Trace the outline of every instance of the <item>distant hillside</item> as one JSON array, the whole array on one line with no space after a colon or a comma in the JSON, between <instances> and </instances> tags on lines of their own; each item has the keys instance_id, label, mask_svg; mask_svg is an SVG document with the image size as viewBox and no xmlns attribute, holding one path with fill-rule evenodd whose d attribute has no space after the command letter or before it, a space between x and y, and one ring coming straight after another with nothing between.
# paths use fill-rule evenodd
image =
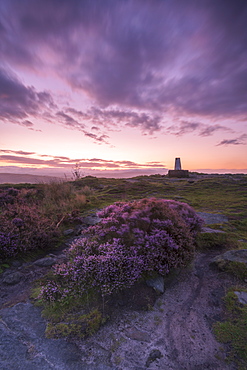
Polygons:
<instances>
[{"instance_id":1,"label":"distant hillside","mask_svg":"<svg viewBox=\"0 0 247 370\"><path fill-rule=\"evenodd\" d=\"M0 184L9 183L11 184L28 183L34 184L39 183L48 183L52 181L57 181L61 179L62 178L57 177L47 176L36 175L22 174L4 173L0 173Z\"/></svg>"}]
</instances>

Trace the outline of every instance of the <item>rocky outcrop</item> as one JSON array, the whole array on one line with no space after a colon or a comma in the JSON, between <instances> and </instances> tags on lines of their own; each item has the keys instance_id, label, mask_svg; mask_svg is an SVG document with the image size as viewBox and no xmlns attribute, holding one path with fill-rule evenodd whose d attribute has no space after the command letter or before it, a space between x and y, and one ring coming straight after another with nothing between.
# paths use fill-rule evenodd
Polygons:
<instances>
[{"instance_id":1,"label":"rocky outcrop","mask_svg":"<svg viewBox=\"0 0 247 370\"><path fill-rule=\"evenodd\" d=\"M228 221L227 217L221 214L212 213L202 212L197 212L197 215L203 219L206 224L218 224L228 222Z\"/></svg>"},{"instance_id":2,"label":"rocky outcrop","mask_svg":"<svg viewBox=\"0 0 247 370\"><path fill-rule=\"evenodd\" d=\"M186 270L182 270L172 279L153 280L149 283L156 291L160 290L159 298L149 311L141 311L118 304L112 320L107 323L93 336L84 340L69 342L63 339L49 339L45 337L46 322L41 315L41 309L33 305L29 300L31 282L40 277L50 269L54 261L61 263L67 258L62 250L57 255L51 254L33 262L26 263L17 261L0 278L3 287L0 293L0 304L4 307L0 311L0 368L6 370L40 370L91 370L164 369L177 370L206 369L233 370L234 366L225 362L222 350L223 345L218 343L212 333L211 327L212 323L219 319L222 312L222 298L232 282L227 274L219 274L216 270L209 267L213 256L209 254L197 254L193 264ZM95 217L86 220L88 226L99 221ZM142 292L138 289L138 295L142 297ZM241 295L242 302L247 297ZM70 241L77 238L73 236Z\"/></svg>"},{"instance_id":3,"label":"rocky outcrop","mask_svg":"<svg viewBox=\"0 0 247 370\"><path fill-rule=\"evenodd\" d=\"M41 316L41 310L35 307L30 303L20 303L12 307L1 310L0 331L0 368L6 370L14 369L17 370L39 369L46 370L56 369L63 370L73 369L77 370L82 369L88 369L87 365L82 361L80 352L75 344L68 343L64 340L54 340L45 338L45 321Z\"/></svg>"},{"instance_id":4,"label":"rocky outcrop","mask_svg":"<svg viewBox=\"0 0 247 370\"><path fill-rule=\"evenodd\" d=\"M234 293L238 298L238 300L241 304L246 305L247 305L247 292L243 291L234 291Z\"/></svg>"},{"instance_id":5,"label":"rocky outcrop","mask_svg":"<svg viewBox=\"0 0 247 370\"><path fill-rule=\"evenodd\" d=\"M165 285L165 292L161 294L152 308L147 311L134 310L125 306L117 308L111 321L107 322L95 335L87 339L70 342L63 339L49 339L45 337L46 322L41 315L41 309L34 306L28 299L28 295L23 300L4 308L0 312L0 368L6 370L40 370L95 370L164 369L177 370L206 369L233 370L234 366L225 362L222 349L224 345L218 343L212 333L211 327L214 322L219 319L222 312L222 298L232 282L228 274L219 274L215 269L210 269L210 262L215 254L210 253L197 255L193 264L188 268L180 271L170 283ZM32 264L28 265L23 264L27 274L33 272L45 271L49 267L43 267ZM19 284L6 286L8 290L15 289L15 293L22 289L23 277Z\"/></svg>"},{"instance_id":6,"label":"rocky outcrop","mask_svg":"<svg viewBox=\"0 0 247 370\"><path fill-rule=\"evenodd\" d=\"M233 262L242 263L246 265L246 269L247 267L247 249L243 249L241 250L231 250L224 253L214 258L213 263L215 263L219 268L223 270L226 269L229 264L229 263Z\"/></svg>"}]
</instances>

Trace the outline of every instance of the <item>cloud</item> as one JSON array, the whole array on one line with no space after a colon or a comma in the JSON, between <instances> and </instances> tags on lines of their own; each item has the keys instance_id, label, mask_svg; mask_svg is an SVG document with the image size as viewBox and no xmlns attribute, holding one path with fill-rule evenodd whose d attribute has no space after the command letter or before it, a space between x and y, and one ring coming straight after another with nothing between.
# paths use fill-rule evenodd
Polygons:
<instances>
[{"instance_id":1,"label":"cloud","mask_svg":"<svg viewBox=\"0 0 247 370\"><path fill-rule=\"evenodd\" d=\"M106 127L119 125L120 127L127 126L136 128L140 128L142 132L147 132L152 135L155 131L159 131L161 128L160 124L161 118L159 115L150 113L130 110L112 109L101 109L97 107L91 107L87 112L87 119L91 120L98 125L102 125Z\"/></svg>"},{"instance_id":2,"label":"cloud","mask_svg":"<svg viewBox=\"0 0 247 370\"><path fill-rule=\"evenodd\" d=\"M5 149L0 149L0 152L4 153L8 153L22 155L28 156L26 155L32 155L36 153L32 152L18 151L17 151Z\"/></svg>"},{"instance_id":3,"label":"cloud","mask_svg":"<svg viewBox=\"0 0 247 370\"><path fill-rule=\"evenodd\" d=\"M186 121L182 120L178 125L175 125L168 127L167 132L173 134L177 136L182 136L191 133L195 133L200 136L205 137L213 135L216 131L234 132L233 130L225 126L217 124L212 125L208 125L201 122L194 122Z\"/></svg>"},{"instance_id":4,"label":"cloud","mask_svg":"<svg viewBox=\"0 0 247 370\"><path fill-rule=\"evenodd\" d=\"M76 129L97 142L108 142L104 129L118 129L126 126L139 129L144 133L152 134L160 131L164 125L163 117L167 114L175 116L200 116L200 121L204 118L241 117L247 115L247 50L246 46L247 30L246 24L247 14L247 3L243 0L204 0L199 2L177 0L169 1L129 0L59 1L27 0L23 2L16 0L2 0L0 6L0 28L1 38L0 57L3 65L18 70L32 71L41 76L50 73L58 77L76 92L86 95L91 102L92 108L84 112L73 107L56 109L54 99L49 92L39 92L33 87L24 85L16 78L0 70L0 94L4 97L1 107L2 116L6 120L18 122L33 121L28 117L43 111L43 117L50 118L54 123L56 118L68 128ZM218 130L226 130L220 125L204 127L195 118L195 122L184 123L175 134L182 135L191 132L196 132L203 136L207 136ZM86 122L90 123L91 130L86 126ZM100 128L97 136L94 132Z\"/></svg>"},{"instance_id":5,"label":"cloud","mask_svg":"<svg viewBox=\"0 0 247 370\"><path fill-rule=\"evenodd\" d=\"M30 116L37 116L41 115L43 111L49 109L54 106L53 100L51 95L47 92L37 92L34 87L27 87L20 82L13 74L1 68L0 69L0 118L5 121L8 121L20 124L29 127L33 126L32 122L27 119Z\"/></svg>"},{"instance_id":6,"label":"cloud","mask_svg":"<svg viewBox=\"0 0 247 370\"><path fill-rule=\"evenodd\" d=\"M209 136L213 134L213 133L217 131L221 131L234 132L233 130L227 127L226 127L218 124L214 124L216 125L208 126L202 129L199 135L202 136Z\"/></svg>"},{"instance_id":7,"label":"cloud","mask_svg":"<svg viewBox=\"0 0 247 370\"><path fill-rule=\"evenodd\" d=\"M228 139L222 140L219 144L218 142L217 146L226 145L224 146L233 145L245 145L247 142L247 134L242 134L242 135L234 139Z\"/></svg>"},{"instance_id":8,"label":"cloud","mask_svg":"<svg viewBox=\"0 0 247 370\"><path fill-rule=\"evenodd\" d=\"M78 128L80 130L84 128L85 126L85 125L79 122L69 115L61 111L60 111L56 113L56 116L60 119L60 123L61 122L67 126L69 126L71 128Z\"/></svg>"},{"instance_id":9,"label":"cloud","mask_svg":"<svg viewBox=\"0 0 247 370\"><path fill-rule=\"evenodd\" d=\"M22 125L28 127L32 127L33 125L33 123L31 121L27 120L26 120L22 122Z\"/></svg>"},{"instance_id":10,"label":"cloud","mask_svg":"<svg viewBox=\"0 0 247 370\"><path fill-rule=\"evenodd\" d=\"M109 136L105 134L96 136L98 135L88 132L84 130L84 132L83 130L85 136L89 137L95 140L96 143L104 143L109 144L109 143L106 139L110 138L109 137Z\"/></svg>"},{"instance_id":11,"label":"cloud","mask_svg":"<svg viewBox=\"0 0 247 370\"><path fill-rule=\"evenodd\" d=\"M97 2L97 11L88 5L78 9L78 15L73 25L68 17L64 32L58 34L54 29L54 38L64 48L62 74L72 87L84 92L99 104L106 106L117 105L124 107L162 111L176 111L185 114L196 114L206 116L226 116L246 114L247 110L246 61L247 56L246 43L247 31L246 27L247 5L242 1L232 2L219 0L216 6L214 1L204 1L197 4L193 1L187 1L185 5L178 1L169 2L131 1L122 2L116 1L106 1L103 8ZM81 16L83 10L89 19L77 24ZM78 27L77 31L73 28L73 43L71 39L71 30L73 26ZM75 8L75 3L71 4L68 14ZM73 56L73 66L68 59L69 55ZM61 32L59 19L56 17L59 32Z\"/></svg>"},{"instance_id":12,"label":"cloud","mask_svg":"<svg viewBox=\"0 0 247 370\"><path fill-rule=\"evenodd\" d=\"M168 127L168 132L169 132L177 136L181 136L185 134L187 134L193 132L199 128L201 128L203 125L201 123L195 122L182 121L177 127L176 125Z\"/></svg>"},{"instance_id":13,"label":"cloud","mask_svg":"<svg viewBox=\"0 0 247 370\"><path fill-rule=\"evenodd\" d=\"M68 157L58 156L41 155L33 152L16 151L4 149L0 149L0 153L8 153L6 154L0 154L0 162L6 163L6 162L19 164L31 167L35 165L44 168L71 168L77 164L79 165L82 170L85 169L136 169L140 168L147 169L149 168L152 169L163 167L162 163L158 162L136 163L137 162L122 160L123 161L106 160L98 158L85 159L82 158L72 159Z\"/></svg>"}]
</instances>

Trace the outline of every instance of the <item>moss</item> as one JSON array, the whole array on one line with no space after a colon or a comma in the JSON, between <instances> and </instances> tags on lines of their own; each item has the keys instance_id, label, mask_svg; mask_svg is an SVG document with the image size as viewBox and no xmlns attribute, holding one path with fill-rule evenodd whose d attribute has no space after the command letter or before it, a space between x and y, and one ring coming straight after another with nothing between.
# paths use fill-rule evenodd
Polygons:
<instances>
[{"instance_id":1,"label":"moss","mask_svg":"<svg viewBox=\"0 0 247 370\"><path fill-rule=\"evenodd\" d=\"M0 263L0 274L4 272L4 271L10 267L10 265L6 263L2 263L1 265Z\"/></svg>"},{"instance_id":2,"label":"moss","mask_svg":"<svg viewBox=\"0 0 247 370\"><path fill-rule=\"evenodd\" d=\"M223 249L235 249L237 245L237 242L227 234L225 233L199 233L196 238L196 241L197 249L202 250Z\"/></svg>"},{"instance_id":3,"label":"moss","mask_svg":"<svg viewBox=\"0 0 247 370\"><path fill-rule=\"evenodd\" d=\"M245 280L247 277L247 268L246 263L233 261L230 261L226 264L225 269L225 270L229 272L241 280Z\"/></svg>"},{"instance_id":4,"label":"moss","mask_svg":"<svg viewBox=\"0 0 247 370\"><path fill-rule=\"evenodd\" d=\"M236 360L238 364L239 368L246 368L247 362L247 305L240 304L234 291L232 287L231 291L229 291L224 299L225 303L225 310L226 320L223 322L217 322L213 327L215 335L220 342L229 344L230 348L229 356L229 360Z\"/></svg>"},{"instance_id":5,"label":"moss","mask_svg":"<svg viewBox=\"0 0 247 370\"><path fill-rule=\"evenodd\" d=\"M98 309L94 309L94 310L87 314L81 315L70 315L66 316L66 322L50 322L47 324L46 333L45 331L47 337L50 338L69 337L84 338L91 335L97 331L101 325L103 321L102 316Z\"/></svg>"}]
</instances>

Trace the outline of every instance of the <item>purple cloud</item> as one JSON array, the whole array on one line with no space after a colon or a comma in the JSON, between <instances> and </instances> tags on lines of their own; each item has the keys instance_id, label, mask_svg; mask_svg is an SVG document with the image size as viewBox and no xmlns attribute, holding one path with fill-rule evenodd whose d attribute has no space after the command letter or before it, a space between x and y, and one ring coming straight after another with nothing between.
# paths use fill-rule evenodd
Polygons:
<instances>
[{"instance_id":1,"label":"purple cloud","mask_svg":"<svg viewBox=\"0 0 247 370\"><path fill-rule=\"evenodd\" d=\"M41 115L44 110L49 109L54 106L53 100L51 96L48 92L38 92L32 87L23 85L13 74L8 73L4 70L0 68L0 118L5 121L9 121L21 124L22 125L30 127L32 126L32 122L27 119L30 115L35 116Z\"/></svg>"},{"instance_id":2,"label":"purple cloud","mask_svg":"<svg viewBox=\"0 0 247 370\"><path fill-rule=\"evenodd\" d=\"M234 139L228 139L222 140L219 144L218 142L217 146L226 145L224 146L233 145L245 145L247 141L247 134L242 134L242 135Z\"/></svg>"},{"instance_id":3,"label":"purple cloud","mask_svg":"<svg viewBox=\"0 0 247 370\"><path fill-rule=\"evenodd\" d=\"M219 131L224 131L233 132L233 130L227 127L217 124L216 125L208 126L205 125L205 128L202 129L199 135L202 136L209 136L213 134L214 132Z\"/></svg>"},{"instance_id":4,"label":"purple cloud","mask_svg":"<svg viewBox=\"0 0 247 370\"><path fill-rule=\"evenodd\" d=\"M118 124L121 126L125 125L131 127L138 127L142 132L147 132L152 135L155 131L159 131L161 128L160 124L161 118L159 115L150 113L131 111L132 110L109 109L102 109L95 107L91 107L91 109L87 111L87 118L91 120L95 123L108 127L110 125L115 126Z\"/></svg>"},{"instance_id":5,"label":"purple cloud","mask_svg":"<svg viewBox=\"0 0 247 370\"><path fill-rule=\"evenodd\" d=\"M56 115L61 121L63 123L67 126L81 129L85 127L84 125L80 123L72 117L70 115L63 113L65 112L60 111L56 113Z\"/></svg>"},{"instance_id":6,"label":"purple cloud","mask_svg":"<svg viewBox=\"0 0 247 370\"><path fill-rule=\"evenodd\" d=\"M16 151L4 149L0 149L0 152L5 153L9 153L14 154L27 156L28 155L32 155L36 153L32 152L18 151Z\"/></svg>"},{"instance_id":7,"label":"purple cloud","mask_svg":"<svg viewBox=\"0 0 247 370\"><path fill-rule=\"evenodd\" d=\"M199 122L198 122L181 121L178 125L175 125L168 127L167 131L172 134L176 135L177 136L182 136L186 134L192 133L196 133L200 136L205 137L213 135L215 132L219 131L234 132L233 130L227 127L218 124L214 125L207 125L203 123Z\"/></svg>"},{"instance_id":8,"label":"purple cloud","mask_svg":"<svg viewBox=\"0 0 247 370\"><path fill-rule=\"evenodd\" d=\"M122 160L123 161L106 160L98 158L87 159L79 158L75 159L71 159L68 157L58 156L40 155L36 153L32 152L16 151L4 149L0 149L0 153L9 153L7 154L0 154L0 162L7 162L19 164L23 164L32 166L35 165L40 166L40 165L53 168L71 168L78 163L82 169L100 168L117 169L153 168L163 167L163 165L159 162L135 163L137 162ZM36 157L40 157L42 158L46 157L50 159L41 159Z\"/></svg>"},{"instance_id":9,"label":"purple cloud","mask_svg":"<svg viewBox=\"0 0 247 370\"><path fill-rule=\"evenodd\" d=\"M246 46L247 32L247 3L243 0L203 0L199 2L192 0L155 1L145 0L99 0L89 1L27 0L23 2L16 0L2 0L0 4L0 59L3 67L17 68L39 72L50 70L75 90L87 95L95 108L84 112L71 107L55 109L54 99L49 92L38 92L32 87L25 86L16 78L1 70L0 77L1 114L4 119L11 121L16 120L29 121L29 117L47 108L43 115L55 122L55 117L67 127L79 130L87 136L99 142L105 142L107 138L104 129L110 127L117 129L123 125L140 129L144 133L152 134L161 130L164 125L162 118L166 113L210 118L235 117L240 118L247 115L247 50ZM200 136L207 136L218 130L228 130L220 125L206 127L196 122L187 122L180 127L177 136L196 131ZM91 130L84 126L84 120L90 122ZM96 128L100 128L99 134L95 135ZM47 59L50 52L52 57Z\"/></svg>"}]
</instances>

